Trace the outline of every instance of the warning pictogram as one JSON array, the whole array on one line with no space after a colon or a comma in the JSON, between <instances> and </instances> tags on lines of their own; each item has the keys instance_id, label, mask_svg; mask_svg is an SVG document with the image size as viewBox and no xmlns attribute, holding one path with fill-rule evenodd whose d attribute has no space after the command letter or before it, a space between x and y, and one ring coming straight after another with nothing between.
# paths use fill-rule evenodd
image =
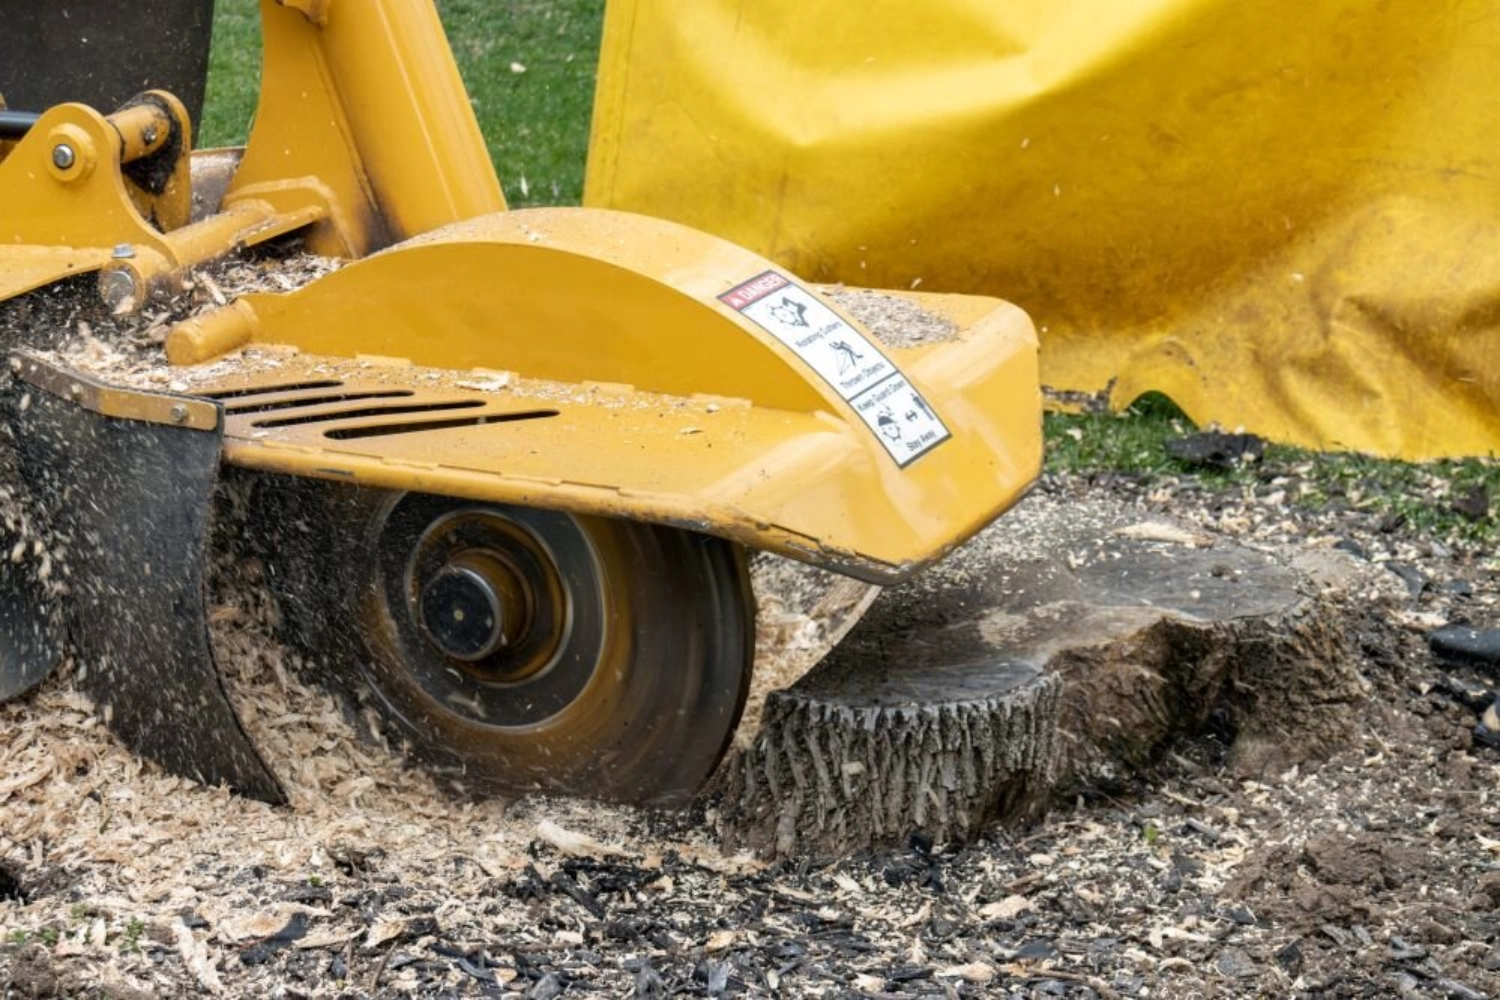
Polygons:
<instances>
[{"instance_id":1,"label":"warning pictogram","mask_svg":"<svg viewBox=\"0 0 1500 1000\"><path fill-rule=\"evenodd\" d=\"M894 364L864 335L813 294L777 272L768 271L720 295L719 299L767 331L799 356L849 402L899 464L905 465L950 436L943 422Z\"/></svg>"}]
</instances>

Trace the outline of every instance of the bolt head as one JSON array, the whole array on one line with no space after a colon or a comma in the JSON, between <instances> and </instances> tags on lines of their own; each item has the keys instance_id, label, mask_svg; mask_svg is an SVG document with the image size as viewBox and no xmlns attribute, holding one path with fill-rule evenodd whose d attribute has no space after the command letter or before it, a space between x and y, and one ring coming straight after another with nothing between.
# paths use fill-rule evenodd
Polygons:
<instances>
[{"instance_id":1,"label":"bolt head","mask_svg":"<svg viewBox=\"0 0 1500 1000\"><path fill-rule=\"evenodd\" d=\"M59 170L67 170L73 167L77 160L76 154L72 146L66 143L59 143L52 148L52 164Z\"/></svg>"},{"instance_id":2,"label":"bolt head","mask_svg":"<svg viewBox=\"0 0 1500 1000\"><path fill-rule=\"evenodd\" d=\"M126 309L140 304L139 289L134 275L124 267L104 272L100 280L100 289L103 300L112 309Z\"/></svg>"},{"instance_id":3,"label":"bolt head","mask_svg":"<svg viewBox=\"0 0 1500 1000\"><path fill-rule=\"evenodd\" d=\"M173 422L177 424L183 424L188 418L188 410L185 405L180 403L173 405L170 411L170 416Z\"/></svg>"}]
</instances>

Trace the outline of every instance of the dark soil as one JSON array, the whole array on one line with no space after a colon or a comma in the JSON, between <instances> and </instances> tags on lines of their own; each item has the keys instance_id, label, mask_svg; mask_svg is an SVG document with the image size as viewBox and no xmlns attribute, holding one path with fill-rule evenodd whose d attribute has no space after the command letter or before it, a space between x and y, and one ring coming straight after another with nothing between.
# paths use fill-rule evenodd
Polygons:
<instances>
[{"instance_id":1,"label":"dark soil","mask_svg":"<svg viewBox=\"0 0 1500 1000\"><path fill-rule=\"evenodd\" d=\"M1098 491L1220 531L1254 544L1355 542L1375 560L1397 558L1437 582L1414 598L1374 604L1356 637L1373 690L1348 745L1325 762L1251 780L1230 775L1223 742L1206 731L1109 787L1083 787L1040 822L959 847L916 842L876 854L763 863L718 853L706 835L713 815L657 816L581 804L521 802L504 811L504 860L464 853L461 808L435 797L423 815L401 816L412 836L314 856L314 867L281 869L214 848L191 853L190 890L153 902L115 866L58 851L12 824L18 797L66 799L52 780L13 794L0 817L0 858L19 892L0 893L0 921L10 942L0 952L0 996L195 996L217 981L226 995L327 996L982 996L1060 997L1189 996L1476 997L1500 994L1500 752L1473 743L1476 708L1496 677L1448 672L1431 658L1422 630L1443 619L1495 620L1496 572L1488 554L1445 551L1342 515L1312 514L1174 487L1146 496L1129 481L1091 482L1073 476L1049 479L1042 489L1083 504ZM170 784L170 797L194 801L221 794ZM5 710L0 732L25 717L25 706ZM379 815L381 803L360 802L365 815ZM28 711L64 712L54 701Z\"/></svg>"}]
</instances>

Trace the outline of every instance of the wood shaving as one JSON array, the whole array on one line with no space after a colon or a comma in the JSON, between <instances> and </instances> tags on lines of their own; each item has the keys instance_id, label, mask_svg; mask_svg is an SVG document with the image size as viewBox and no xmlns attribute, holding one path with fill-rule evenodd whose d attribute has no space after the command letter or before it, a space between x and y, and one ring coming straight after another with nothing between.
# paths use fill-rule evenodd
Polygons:
<instances>
[{"instance_id":1,"label":"wood shaving","mask_svg":"<svg viewBox=\"0 0 1500 1000\"><path fill-rule=\"evenodd\" d=\"M900 348L918 346L950 339L958 334L958 327L950 320L923 307L918 300L905 296L895 296L879 291L829 286L819 290L877 337L884 346Z\"/></svg>"},{"instance_id":2,"label":"wood shaving","mask_svg":"<svg viewBox=\"0 0 1500 1000\"><path fill-rule=\"evenodd\" d=\"M1115 529L1114 534L1124 537L1147 541L1155 541L1197 548L1211 545L1213 540L1202 534L1189 531L1178 525L1157 521L1147 521Z\"/></svg>"},{"instance_id":3,"label":"wood shaving","mask_svg":"<svg viewBox=\"0 0 1500 1000\"><path fill-rule=\"evenodd\" d=\"M536 836L563 854L576 857L602 857L621 856L627 853L620 848L604 844L588 835L565 829L550 819L543 819L533 828Z\"/></svg>"}]
</instances>

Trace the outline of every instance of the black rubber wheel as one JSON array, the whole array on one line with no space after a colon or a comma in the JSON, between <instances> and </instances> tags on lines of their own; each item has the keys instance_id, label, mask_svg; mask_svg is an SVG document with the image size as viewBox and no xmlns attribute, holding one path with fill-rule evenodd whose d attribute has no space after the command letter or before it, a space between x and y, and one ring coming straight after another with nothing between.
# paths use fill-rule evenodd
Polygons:
<instances>
[{"instance_id":1,"label":"black rubber wheel","mask_svg":"<svg viewBox=\"0 0 1500 1000\"><path fill-rule=\"evenodd\" d=\"M312 501L324 509L306 522L324 525L311 545L291 546L280 555L284 613L337 686L366 686L377 709L418 758L468 792L572 794L637 804L681 805L690 800L721 758L743 708L753 659L754 612L742 549L718 539L658 525L434 496L318 485L298 488L304 514Z\"/></svg>"}]
</instances>

